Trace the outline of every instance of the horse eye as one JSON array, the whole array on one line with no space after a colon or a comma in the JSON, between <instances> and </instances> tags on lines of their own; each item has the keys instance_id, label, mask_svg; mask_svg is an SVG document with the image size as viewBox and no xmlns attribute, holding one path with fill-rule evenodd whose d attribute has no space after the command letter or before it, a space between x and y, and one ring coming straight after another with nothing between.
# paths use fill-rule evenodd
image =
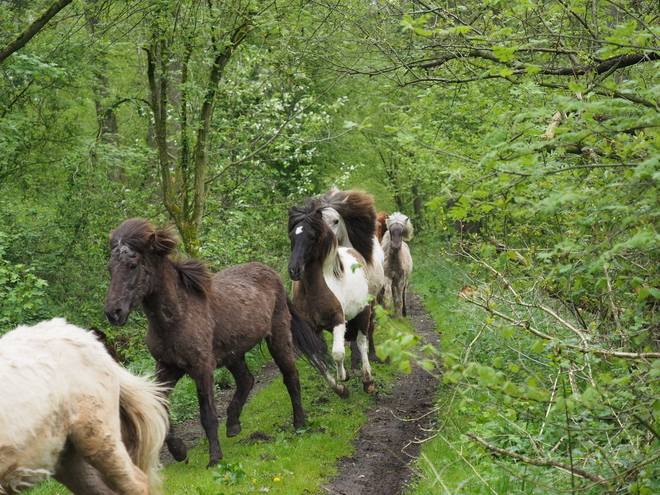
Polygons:
<instances>
[{"instance_id":1,"label":"horse eye","mask_svg":"<svg viewBox=\"0 0 660 495\"><path fill-rule=\"evenodd\" d=\"M134 263L130 265L130 269L131 271L135 270L138 266L136 263Z\"/></svg>"},{"instance_id":2,"label":"horse eye","mask_svg":"<svg viewBox=\"0 0 660 495\"><path fill-rule=\"evenodd\" d=\"M335 225L339 223L339 219L335 219L333 223Z\"/></svg>"}]
</instances>

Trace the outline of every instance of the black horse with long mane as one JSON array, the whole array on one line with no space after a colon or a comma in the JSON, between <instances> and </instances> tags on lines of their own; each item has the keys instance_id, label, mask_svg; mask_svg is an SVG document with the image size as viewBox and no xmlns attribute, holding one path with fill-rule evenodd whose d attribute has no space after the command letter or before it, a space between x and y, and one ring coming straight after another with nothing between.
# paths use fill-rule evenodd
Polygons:
<instances>
[{"instance_id":1,"label":"black horse with long mane","mask_svg":"<svg viewBox=\"0 0 660 495\"><path fill-rule=\"evenodd\" d=\"M316 336L297 312L288 297L280 277L274 270L260 263L249 263L228 267L212 276L203 262L193 259L175 260L170 257L178 242L171 227L158 230L145 219L128 219L110 234L111 257L108 265L111 281L104 311L111 325L124 325L133 309L140 304L148 320L146 344L156 361L156 380L170 391L185 373L195 381L200 409L201 422L209 442L210 468L223 457L218 438L218 421L214 396L214 368L227 367L236 381L236 390L227 410L226 430L228 438L237 435L241 429L239 416L255 381L245 361L245 354L264 339L272 356L282 373L293 407L293 424L297 429L305 426L298 373L295 362L295 353L302 353L324 377L328 376L327 363L332 361L324 341ZM165 442L176 461L186 460L187 452L182 440L175 437L171 428Z\"/></svg>"}]
</instances>

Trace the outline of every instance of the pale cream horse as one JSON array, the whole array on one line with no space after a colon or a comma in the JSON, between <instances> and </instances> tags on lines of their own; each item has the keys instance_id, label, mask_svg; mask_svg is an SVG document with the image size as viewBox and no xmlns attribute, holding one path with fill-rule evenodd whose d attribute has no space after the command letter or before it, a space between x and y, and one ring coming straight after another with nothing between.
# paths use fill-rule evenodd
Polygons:
<instances>
[{"instance_id":1,"label":"pale cream horse","mask_svg":"<svg viewBox=\"0 0 660 495\"><path fill-rule=\"evenodd\" d=\"M413 261L406 240L411 240L413 236L413 227L408 217L400 212L395 212L387 217L386 223L388 231L383 235L382 246L385 256L384 270L385 274L385 305L388 309L393 302L395 316L401 320L406 314L406 303L405 299L408 282L413 266Z\"/></svg>"},{"instance_id":2,"label":"pale cream horse","mask_svg":"<svg viewBox=\"0 0 660 495\"><path fill-rule=\"evenodd\" d=\"M159 453L168 429L168 418L165 401L158 386L145 378L135 376L116 363L93 334L57 318L29 327L21 326L5 334L0 340L0 494L18 493L51 476L59 481L76 495L143 495L160 493Z\"/></svg>"}]
</instances>

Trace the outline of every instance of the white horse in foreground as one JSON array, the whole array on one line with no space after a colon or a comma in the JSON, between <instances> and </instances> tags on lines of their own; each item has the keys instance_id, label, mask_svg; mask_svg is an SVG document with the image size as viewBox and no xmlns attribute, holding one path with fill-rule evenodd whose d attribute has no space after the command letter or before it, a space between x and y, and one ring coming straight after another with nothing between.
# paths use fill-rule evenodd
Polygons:
<instances>
[{"instance_id":1,"label":"white horse in foreground","mask_svg":"<svg viewBox=\"0 0 660 495\"><path fill-rule=\"evenodd\" d=\"M168 417L165 402L158 386L145 378L134 376L116 363L93 334L57 318L29 327L21 326L0 338L0 494L15 494L51 476L78 495L146 495L160 492L159 453L168 429Z\"/></svg>"},{"instance_id":2,"label":"white horse in foreground","mask_svg":"<svg viewBox=\"0 0 660 495\"><path fill-rule=\"evenodd\" d=\"M412 239L413 233L413 227L408 217L400 212L395 212L387 217L386 223L388 229L383 236L382 245L385 256L384 270L386 279L385 288L385 295L386 307L390 307L392 299L394 307L394 315L401 320L406 314L406 308L405 295L409 279L413 266L413 262L408 245L403 241Z\"/></svg>"}]
</instances>

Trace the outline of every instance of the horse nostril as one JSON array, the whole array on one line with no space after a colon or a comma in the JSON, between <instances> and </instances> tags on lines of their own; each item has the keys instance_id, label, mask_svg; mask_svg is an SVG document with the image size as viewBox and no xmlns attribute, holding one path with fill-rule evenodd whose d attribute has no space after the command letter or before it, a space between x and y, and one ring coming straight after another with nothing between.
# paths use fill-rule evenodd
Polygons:
<instances>
[{"instance_id":1,"label":"horse nostril","mask_svg":"<svg viewBox=\"0 0 660 495\"><path fill-rule=\"evenodd\" d=\"M300 279L300 275L301 271L300 267L296 267L294 268L289 268L289 275L291 279L295 281Z\"/></svg>"},{"instance_id":2,"label":"horse nostril","mask_svg":"<svg viewBox=\"0 0 660 495\"><path fill-rule=\"evenodd\" d=\"M107 319L111 322L116 321L114 322L119 321L122 312L121 309L116 309L112 310L106 310L105 312Z\"/></svg>"}]
</instances>

